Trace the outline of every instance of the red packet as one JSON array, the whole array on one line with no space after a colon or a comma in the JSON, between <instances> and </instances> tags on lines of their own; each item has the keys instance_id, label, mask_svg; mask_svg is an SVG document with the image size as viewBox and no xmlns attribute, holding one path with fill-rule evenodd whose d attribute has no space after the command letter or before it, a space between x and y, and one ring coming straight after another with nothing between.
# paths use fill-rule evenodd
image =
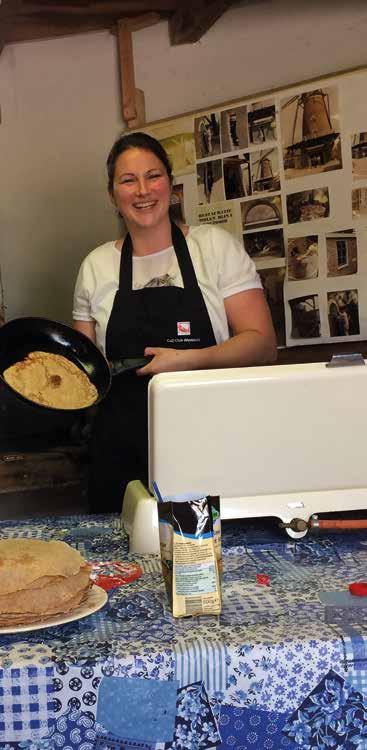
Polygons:
<instances>
[{"instance_id":1,"label":"red packet","mask_svg":"<svg viewBox=\"0 0 367 750\"><path fill-rule=\"evenodd\" d=\"M270 586L270 576L266 574L257 574L256 576L257 584L260 585Z\"/></svg>"},{"instance_id":2,"label":"red packet","mask_svg":"<svg viewBox=\"0 0 367 750\"><path fill-rule=\"evenodd\" d=\"M356 596L367 596L367 582L363 581L359 581L361 582L356 582L349 584L349 589L350 593Z\"/></svg>"},{"instance_id":3,"label":"red packet","mask_svg":"<svg viewBox=\"0 0 367 750\"><path fill-rule=\"evenodd\" d=\"M107 591L132 582L140 578L143 572L141 567L135 563L129 563L114 561L107 561L102 563L91 562L92 569L91 578L95 584Z\"/></svg>"}]
</instances>

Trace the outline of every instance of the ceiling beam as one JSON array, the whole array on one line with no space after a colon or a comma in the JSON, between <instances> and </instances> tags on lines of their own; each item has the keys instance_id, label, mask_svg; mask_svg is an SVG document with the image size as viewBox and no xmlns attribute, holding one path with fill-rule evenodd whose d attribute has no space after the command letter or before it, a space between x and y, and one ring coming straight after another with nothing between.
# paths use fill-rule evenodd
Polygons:
<instances>
[{"instance_id":1,"label":"ceiling beam","mask_svg":"<svg viewBox=\"0 0 367 750\"><path fill-rule=\"evenodd\" d=\"M64 5L65 0L54 3L50 0L44 5L40 2L17 0L12 5L12 0L2 0L0 7L0 38L4 39L4 43L12 43L48 39L77 34L106 30L116 31L116 25L122 14L120 8L124 7L123 17L131 20L133 31L153 25L163 18L167 18L175 7L177 0L155 0L153 13L151 9L153 4L147 0L123 0L99 2L80 3L80 0L74 0L73 5ZM144 13L144 8L149 11Z\"/></svg>"},{"instance_id":2,"label":"ceiling beam","mask_svg":"<svg viewBox=\"0 0 367 750\"><path fill-rule=\"evenodd\" d=\"M162 16L156 12L151 12L136 16L131 17L130 24L132 31L139 31L146 28L156 24L162 20Z\"/></svg>"},{"instance_id":3,"label":"ceiling beam","mask_svg":"<svg viewBox=\"0 0 367 750\"><path fill-rule=\"evenodd\" d=\"M21 10L17 11L27 16L35 16L38 14L44 14L50 17L53 15L82 16L91 15L97 15L105 17L110 15L117 19L129 15L136 15L150 11L171 13L177 8L177 0L155 0L151 2L148 0L101 0L94 2L82 2L75 0L71 3L68 3L63 0L51 0L45 3L34 0L20 0Z\"/></svg>"},{"instance_id":4,"label":"ceiling beam","mask_svg":"<svg viewBox=\"0 0 367 750\"><path fill-rule=\"evenodd\" d=\"M38 21L22 23L18 18L8 31L6 38L6 43L12 43L41 40L48 40L59 37L105 30L110 28L110 24L106 24L103 20L95 20L91 21L85 20L78 23L52 23L45 20L42 24Z\"/></svg>"},{"instance_id":5,"label":"ceiling beam","mask_svg":"<svg viewBox=\"0 0 367 750\"><path fill-rule=\"evenodd\" d=\"M158 23L162 20L162 15L154 12L149 12L141 15L129 17L129 21L130 27L132 32L139 31L154 25ZM115 35L118 33L118 28L114 26L111 29L111 33Z\"/></svg>"},{"instance_id":6,"label":"ceiling beam","mask_svg":"<svg viewBox=\"0 0 367 750\"><path fill-rule=\"evenodd\" d=\"M9 40L9 35L15 22L15 16L19 10L21 0L15 0L13 3L12 0L2 0L0 7L0 54Z\"/></svg>"},{"instance_id":7,"label":"ceiling beam","mask_svg":"<svg viewBox=\"0 0 367 750\"><path fill-rule=\"evenodd\" d=\"M233 3L229 0L201 0L201 3L186 3L176 10L169 22L170 38L173 45L192 43L199 41L202 37Z\"/></svg>"},{"instance_id":8,"label":"ceiling beam","mask_svg":"<svg viewBox=\"0 0 367 750\"><path fill-rule=\"evenodd\" d=\"M234 0L50 0L0 0L0 48L8 43L49 39L77 34L108 30L116 33L117 22L122 18L129 20L132 32L154 24L163 19L170 19L170 35L172 44L192 43L199 40L203 35L233 3Z\"/></svg>"}]
</instances>

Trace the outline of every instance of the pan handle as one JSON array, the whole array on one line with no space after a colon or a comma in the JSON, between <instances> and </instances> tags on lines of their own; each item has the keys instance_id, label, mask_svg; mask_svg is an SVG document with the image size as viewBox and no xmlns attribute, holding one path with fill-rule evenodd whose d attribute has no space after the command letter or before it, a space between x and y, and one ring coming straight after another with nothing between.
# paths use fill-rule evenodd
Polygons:
<instances>
[{"instance_id":1,"label":"pan handle","mask_svg":"<svg viewBox=\"0 0 367 750\"><path fill-rule=\"evenodd\" d=\"M118 376L128 372L135 371L135 370L148 364L153 358L153 356L145 356L147 357L131 358L127 358L120 360L116 360L110 363L110 368L112 377Z\"/></svg>"}]
</instances>

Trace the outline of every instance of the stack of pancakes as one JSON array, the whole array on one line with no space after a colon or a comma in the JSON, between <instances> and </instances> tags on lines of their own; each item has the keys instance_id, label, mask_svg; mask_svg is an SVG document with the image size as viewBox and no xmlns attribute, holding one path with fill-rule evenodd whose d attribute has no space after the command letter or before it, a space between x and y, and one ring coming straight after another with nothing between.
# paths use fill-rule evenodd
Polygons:
<instances>
[{"instance_id":1,"label":"stack of pancakes","mask_svg":"<svg viewBox=\"0 0 367 750\"><path fill-rule=\"evenodd\" d=\"M90 569L78 551L61 541L45 541L29 539L0 539L0 626L20 625L34 623L53 617L71 612L75 608L85 599L91 586Z\"/></svg>"},{"instance_id":2,"label":"stack of pancakes","mask_svg":"<svg viewBox=\"0 0 367 750\"><path fill-rule=\"evenodd\" d=\"M91 405L97 400L98 394L96 387L91 383L87 375L75 364L61 355L39 351L33 351L23 359L5 370L3 376L6 382L16 391L28 399L44 406L59 409L74 409L85 408Z\"/></svg>"}]
</instances>

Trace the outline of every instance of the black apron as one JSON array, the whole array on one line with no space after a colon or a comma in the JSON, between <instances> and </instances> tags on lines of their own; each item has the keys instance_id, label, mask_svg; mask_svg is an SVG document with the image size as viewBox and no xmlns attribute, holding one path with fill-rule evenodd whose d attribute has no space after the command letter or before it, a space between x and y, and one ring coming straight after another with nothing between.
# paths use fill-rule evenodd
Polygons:
<instances>
[{"instance_id":1,"label":"black apron","mask_svg":"<svg viewBox=\"0 0 367 750\"><path fill-rule=\"evenodd\" d=\"M172 240L184 284L183 288L171 286L147 287L137 290L132 290L132 242L129 234L125 239L121 253L119 282L106 332L106 355L110 361L143 356L145 347L164 347L178 349L208 347L216 344L212 326L196 276L184 235L176 225L172 222ZM105 512L120 511L126 484L133 479L148 480L148 459L147 400L149 377L138 376L133 372L114 377L110 392L100 406L94 424L91 445L91 465L89 481L89 504L92 512Z\"/></svg>"}]
</instances>

